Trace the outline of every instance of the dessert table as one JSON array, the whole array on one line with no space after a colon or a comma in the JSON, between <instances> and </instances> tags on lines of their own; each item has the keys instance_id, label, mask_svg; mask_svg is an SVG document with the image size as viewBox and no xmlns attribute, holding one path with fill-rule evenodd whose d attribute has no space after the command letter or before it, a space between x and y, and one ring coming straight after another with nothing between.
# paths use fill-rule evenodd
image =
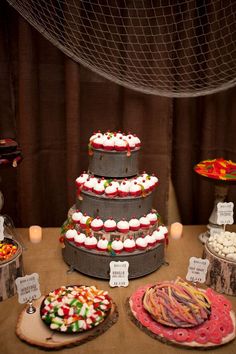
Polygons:
<instances>
[{"instance_id":1,"label":"dessert table","mask_svg":"<svg viewBox=\"0 0 236 354\"><path fill-rule=\"evenodd\" d=\"M166 264L150 275L137 279L131 280L127 288L110 288L107 281L91 278L76 272L68 272L69 268L63 261L61 253L61 245L59 242L59 228L43 228L43 241L37 244L30 243L29 238L29 228L17 229L27 249L23 252L23 259L25 274L30 274L35 272L39 274L41 291L42 295L46 295L49 291L53 290L63 285L80 284L91 285L96 285L100 288L108 291L118 307L119 315L118 322L108 330L100 336L78 347L67 348L62 349L63 353L75 353L118 354L122 353L135 354L140 354L146 351L150 354L155 353L163 354L182 353L188 349L176 347L162 343L150 337L135 326L135 325L129 318L126 311L126 299L140 286L162 280L169 280L174 279L178 275L185 278L187 271L190 256L201 257L202 255L203 247L198 238L199 233L203 232L206 226L184 226L183 237L179 240L170 240L169 244L166 249ZM43 352L44 350L30 345L22 341L16 336L15 331L17 320L24 307L18 303L17 295L0 303L0 319L1 353L10 354L17 352L27 354L31 354ZM208 353L226 354L231 353L236 351L236 340L227 345L214 349L208 350ZM236 310L236 297L226 296L232 303L234 312ZM199 350L192 349L191 354L199 353ZM233 225L229 230L236 231L236 225Z\"/></svg>"}]
</instances>

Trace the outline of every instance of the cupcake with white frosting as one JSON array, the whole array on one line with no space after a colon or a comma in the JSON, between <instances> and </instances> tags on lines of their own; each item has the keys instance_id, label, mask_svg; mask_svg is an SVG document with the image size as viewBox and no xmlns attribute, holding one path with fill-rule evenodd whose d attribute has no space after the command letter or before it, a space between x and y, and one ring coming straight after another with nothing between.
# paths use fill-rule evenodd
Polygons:
<instances>
[{"instance_id":1,"label":"cupcake with white frosting","mask_svg":"<svg viewBox=\"0 0 236 354\"><path fill-rule=\"evenodd\" d=\"M123 246L124 244L124 251L128 252L132 252L135 251L136 245L134 238L131 236L125 240Z\"/></svg>"},{"instance_id":2,"label":"cupcake with white frosting","mask_svg":"<svg viewBox=\"0 0 236 354\"><path fill-rule=\"evenodd\" d=\"M153 187L152 186L153 190L158 184L158 179L153 173L150 177L150 182Z\"/></svg>"},{"instance_id":3,"label":"cupcake with white frosting","mask_svg":"<svg viewBox=\"0 0 236 354\"><path fill-rule=\"evenodd\" d=\"M80 187L86 182L89 177L89 175L85 172L82 174L78 177L77 176L76 183L77 187Z\"/></svg>"},{"instance_id":4,"label":"cupcake with white frosting","mask_svg":"<svg viewBox=\"0 0 236 354\"><path fill-rule=\"evenodd\" d=\"M139 219L136 218L136 217L132 217L134 218L130 219L129 224L130 231L138 231L140 228L140 223Z\"/></svg>"},{"instance_id":5,"label":"cupcake with white frosting","mask_svg":"<svg viewBox=\"0 0 236 354\"><path fill-rule=\"evenodd\" d=\"M142 237L138 237L136 240L136 248L140 250L144 250L146 249L148 244L147 243L147 239L146 241L144 234Z\"/></svg>"},{"instance_id":6,"label":"cupcake with white frosting","mask_svg":"<svg viewBox=\"0 0 236 354\"><path fill-rule=\"evenodd\" d=\"M116 196L117 196L118 192L118 189L115 184L111 183L109 183L109 184L105 189L105 193L107 197L111 197L112 198Z\"/></svg>"},{"instance_id":7,"label":"cupcake with white frosting","mask_svg":"<svg viewBox=\"0 0 236 354\"><path fill-rule=\"evenodd\" d=\"M165 236L163 232L159 230L159 228L153 232L153 234L155 238L157 243L161 243L165 241Z\"/></svg>"},{"instance_id":8,"label":"cupcake with white frosting","mask_svg":"<svg viewBox=\"0 0 236 354\"><path fill-rule=\"evenodd\" d=\"M102 135L100 129L98 132L94 132L92 136L91 136L89 140L90 142L90 143L95 139L98 137L100 137Z\"/></svg>"},{"instance_id":9,"label":"cupcake with white frosting","mask_svg":"<svg viewBox=\"0 0 236 354\"><path fill-rule=\"evenodd\" d=\"M96 138L91 141L91 144L93 148L98 149L102 149L103 147L104 136L102 134L98 134Z\"/></svg>"},{"instance_id":10,"label":"cupcake with white frosting","mask_svg":"<svg viewBox=\"0 0 236 354\"><path fill-rule=\"evenodd\" d=\"M77 231L74 229L70 229L66 231L65 236L68 241L72 242L74 241L74 237L77 235Z\"/></svg>"},{"instance_id":11,"label":"cupcake with white frosting","mask_svg":"<svg viewBox=\"0 0 236 354\"><path fill-rule=\"evenodd\" d=\"M112 241L111 246L112 250L116 251L115 252L115 253L119 253L123 250L124 246L122 241L118 238L116 238L116 239Z\"/></svg>"},{"instance_id":12,"label":"cupcake with white frosting","mask_svg":"<svg viewBox=\"0 0 236 354\"><path fill-rule=\"evenodd\" d=\"M116 230L116 223L114 219L113 218L109 218L109 219L105 221L103 227L105 232L112 232Z\"/></svg>"},{"instance_id":13,"label":"cupcake with white frosting","mask_svg":"<svg viewBox=\"0 0 236 354\"><path fill-rule=\"evenodd\" d=\"M121 197L127 197L129 195L129 191L130 183L126 180L122 181L119 185L118 190L118 195Z\"/></svg>"},{"instance_id":14,"label":"cupcake with white frosting","mask_svg":"<svg viewBox=\"0 0 236 354\"><path fill-rule=\"evenodd\" d=\"M85 248L90 249L96 249L97 245L97 239L92 235L91 235L87 237L86 238L84 242L84 244Z\"/></svg>"},{"instance_id":15,"label":"cupcake with white frosting","mask_svg":"<svg viewBox=\"0 0 236 354\"><path fill-rule=\"evenodd\" d=\"M130 189L129 192L130 196L135 197L141 196L142 192L142 188L141 187L137 182L136 180L134 183L133 181L130 185Z\"/></svg>"},{"instance_id":16,"label":"cupcake with white frosting","mask_svg":"<svg viewBox=\"0 0 236 354\"><path fill-rule=\"evenodd\" d=\"M137 134L133 134L134 139L135 147L138 148L141 146L141 142L140 139L135 135Z\"/></svg>"},{"instance_id":17,"label":"cupcake with white frosting","mask_svg":"<svg viewBox=\"0 0 236 354\"><path fill-rule=\"evenodd\" d=\"M125 220L124 219L120 220L117 224L117 230L122 233L127 233L129 230L129 223Z\"/></svg>"},{"instance_id":18,"label":"cupcake with white frosting","mask_svg":"<svg viewBox=\"0 0 236 354\"><path fill-rule=\"evenodd\" d=\"M135 149L136 145L136 140L135 138L132 134L128 134L125 138L125 139L127 142L130 148L131 149Z\"/></svg>"},{"instance_id":19,"label":"cupcake with white frosting","mask_svg":"<svg viewBox=\"0 0 236 354\"><path fill-rule=\"evenodd\" d=\"M93 188L93 192L98 195L100 195L104 194L105 190L104 184L104 180L98 180L96 184L95 184Z\"/></svg>"},{"instance_id":20,"label":"cupcake with white frosting","mask_svg":"<svg viewBox=\"0 0 236 354\"><path fill-rule=\"evenodd\" d=\"M103 222L100 217L97 217L93 219L90 225L92 230L98 232L96 231L100 231L103 227Z\"/></svg>"},{"instance_id":21,"label":"cupcake with white frosting","mask_svg":"<svg viewBox=\"0 0 236 354\"><path fill-rule=\"evenodd\" d=\"M150 222L151 225L157 224L156 223L158 219L157 214L154 212L149 212L151 213L147 214L147 217Z\"/></svg>"},{"instance_id":22,"label":"cupcake with white frosting","mask_svg":"<svg viewBox=\"0 0 236 354\"><path fill-rule=\"evenodd\" d=\"M106 135L103 141L103 149L109 151L113 150L114 148L114 138L112 138L112 137L108 135L107 137Z\"/></svg>"},{"instance_id":23,"label":"cupcake with white frosting","mask_svg":"<svg viewBox=\"0 0 236 354\"><path fill-rule=\"evenodd\" d=\"M139 219L140 223L140 227L144 229L146 229L150 227L150 222L146 215L145 215Z\"/></svg>"},{"instance_id":24,"label":"cupcake with white frosting","mask_svg":"<svg viewBox=\"0 0 236 354\"><path fill-rule=\"evenodd\" d=\"M166 226L162 225L161 224L158 228L160 232L162 232L166 238L168 235L168 230Z\"/></svg>"},{"instance_id":25,"label":"cupcake with white frosting","mask_svg":"<svg viewBox=\"0 0 236 354\"><path fill-rule=\"evenodd\" d=\"M117 136L117 134L114 140L114 149L117 151L125 151L127 148L127 144L128 144L123 138L123 136Z\"/></svg>"},{"instance_id":26,"label":"cupcake with white frosting","mask_svg":"<svg viewBox=\"0 0 236 354\"><path fill-rule=\"evenodd\" d=\"M97 179L93 177L94 178L88 178L83 185L83 190L88 191L92 191L94 187L97 183Z\"/></svg>"},{"instance_id":27,"label":"cupcake with white frosting","mask_svg":"<svg viewBox=\"0 0 236 354\"><path fill-rule=\"evenodd\" d=\"M142 187L143 192L147 194L148 193L149 193L151 189L151 185L149 179L147 179L143 178L140 184L141 184L143 188Z\"/></svg>"},{"instance_id":28,"label":"cupcake with white frosting","mask_svg":"<svg viewBox=\"0 0 236 354\"><path fill-rule=\"evenodd\" d=\"M149 234L145 236L145 240L147 241L148 246L154 246L156 244L156 240L155 235L151 234L150 236Z\"/></svg>"},{"instance_id":29,"label":"cupcake with white frosting","mask_svg":"<svg viewBox=\"0 0 236 354\"><path fill-rule=\"evenodd\" d=\"M84 245L85 239L86 239L86 235L83 233L78 232L76 236L75 234L74 241L74 243L78 246L80 246Z\"/></svg>"},{"instance_id":30,"label":"cupcake with white frosting","mask_svg":"<svg viewBox=\"0 0 236 354\"><path fill-rule=\"evenodd\" d=\"M77 211L72 214L72 219L74 223L79 224L80 224L80 221L83 215L80 211Z\"/></svg>"},{"instance_id":31,"label":"cupcake with white frosting","mask_svg":"<svg viewBox=\"0 0 236 354\"><path fill-rule=\"evenodd\" d=\"M80 226L83 230L84 229L89 226L89 221L91 220L90 216L86 215L88 214L83 214L83 215L80 220Z\"/></svg>"},{"instance_id":32,"label":"cupcake with white frosting","mask_svg":"<svg viewBox=\"0 0 236 354\"><path fill-rule=\"evenodd\" d=\"M97 244L97 249L101 251L107 251L108 245L108 241L105 237L104 235L101 239L100 238Z\"/></svg>"}]
</instances>

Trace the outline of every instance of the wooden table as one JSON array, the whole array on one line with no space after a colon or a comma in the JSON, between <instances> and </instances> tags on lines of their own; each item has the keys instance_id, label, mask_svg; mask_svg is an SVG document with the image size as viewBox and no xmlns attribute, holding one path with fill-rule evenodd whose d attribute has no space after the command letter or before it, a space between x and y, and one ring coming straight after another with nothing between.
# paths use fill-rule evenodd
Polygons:
<instances>
[{"instance_id":1,"label":"wooden table","mask_svg":"<svg viewBox=\"0 0 236 354\"><path fill-rule=\"evenodd\" d=\"M125 302L135 289L144 284L162 280L173 279L178 275L185 278L189 260L191 256L201 257L203 248L198 239L199 233L205 230L205 226L184 226L184 237L178 241L171 240L166 252L166 260L170 265L164 265L157 271L145 277L130 281L128 288L110 288L108 282L91 278L83 275L77 272L67 273L68 267L64 262L61 255L61 246L58 241L60 228L47 228L43 229L43 241L39 244L33 244L28 241L28 229L18 229L27 249L24 253L23 257L25 273L28 274L35 272L39 274L42 294L46 294L50 291L62 285L77 284L86 284L90 285L94 284L103 289L107 289L118 306L119 314L118 322L102 335L97 338L78 347L63 349L63 353L75 353L86 354L90 353L103 354L118 354L122 353L133 354L139 354L147 352L150 354L167 354L189 352L185 349L179 348L165 344L153 339L141 331L131 322L126 313ZM0 303L0 333L1 337L0 353L9 354L17 353L30 354L44 352L39 348L31 346L19 340L15 333L15 328L18 316L25 306L18 303L17 296L11 298ZM209 350L208 353L226 354L236 352L236 340L228 345L213 350ZM228 297L232 302L234 311L236 311L236 297ZM197 350L191 350L192 354L200 352Z\"/></svg>"}]
</instances>

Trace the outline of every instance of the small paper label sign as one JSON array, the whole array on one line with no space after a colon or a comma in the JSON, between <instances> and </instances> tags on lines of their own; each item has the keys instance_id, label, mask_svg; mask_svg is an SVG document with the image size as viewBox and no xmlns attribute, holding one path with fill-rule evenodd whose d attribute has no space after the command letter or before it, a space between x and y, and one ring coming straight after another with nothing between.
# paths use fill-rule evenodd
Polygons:
<instances>
[{"instance_id":1,"label":"small paper label sign","mask_svg":"<svg viewBox=\"0 0 236 354\"><path fill-rule=\"evenodd\" d=\"M110 264L110 280L109 285L112 287L127 287L129 283L128 278L128 273L129 263L126 261L111 261Z\"/></svg>"},{"instance_id":2,"label":"small paper label sign","mask_svg":"<svg viewBox=\"0 0 236 354\"><path fill-rule=\"evenodd\" d=\"M39 280L39 275L36 273L32 273L34 274L23 276L25 277L18 277L15 281L17 287L18 299L19 303L23 304L24 303L30 302L33 300L37 299L41 296Z\"/></svg>"},{"instance_id":3,"label":"small paper label sign","mask_svg":"<svg viewBox=\"0 0 236 354\"><path fill-rule=\"evenodd\" d=\"M2 216L0 216L0 240L1 242L4 238L4 217Z\"/></svg>"},{"instance_id":4,"label":"small paper label sign","mask_svg":"<svg viewBox=\"0 0 236 354\"><path fill-rule=\"evenodd\" d=\"M221 233L222 229L223 228L210 227L210 236L212 236L212 237Z\"/></svg>"},{"instance_id":5,"label":"small paper label sign","mask_svg":"<svg viewBox=\"0 0 236 354\"><path fill-rule=\"evenodd\" d=\"M227 202L221 203L221 202L217 204L217 224L222 225L233 224L234 220L233 219L233 214L234 204L233 202L225 203Z\"/></svg>"},{"instance_id":6,"label":"small paper label sign","mask_svg":"<svg viewBox=\"0 0 236 354\"><path fill-rule=\"evenodd\" d=\"M198 258L194 257L191 257L189 261L188 271L187 274L186 278L187 280L192 282L195 283L195 282L204 283L206 279L206 275L209 264L209 260L207 259Z\"/></svg>"}]
</instances>

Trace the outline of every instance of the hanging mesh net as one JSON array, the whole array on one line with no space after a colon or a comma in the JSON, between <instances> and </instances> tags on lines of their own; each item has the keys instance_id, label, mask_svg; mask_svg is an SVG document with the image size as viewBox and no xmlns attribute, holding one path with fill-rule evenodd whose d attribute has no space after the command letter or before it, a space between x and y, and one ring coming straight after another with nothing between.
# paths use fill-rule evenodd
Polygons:
<instances>
[{"instance_id":1,"label":"hanging mesh net","mask_svg":"<svg viewBox=\"0 0 236 354\"><path fill-rule=\"evenodd\" d=\"M18 0L7 0L22 16L55 45L71 58L108 79L127 87L143 92L173 97L192 96L207 94L223 90L236 84L236 0L230 0L156 0Z\"/></svg>"}]
</instances>

